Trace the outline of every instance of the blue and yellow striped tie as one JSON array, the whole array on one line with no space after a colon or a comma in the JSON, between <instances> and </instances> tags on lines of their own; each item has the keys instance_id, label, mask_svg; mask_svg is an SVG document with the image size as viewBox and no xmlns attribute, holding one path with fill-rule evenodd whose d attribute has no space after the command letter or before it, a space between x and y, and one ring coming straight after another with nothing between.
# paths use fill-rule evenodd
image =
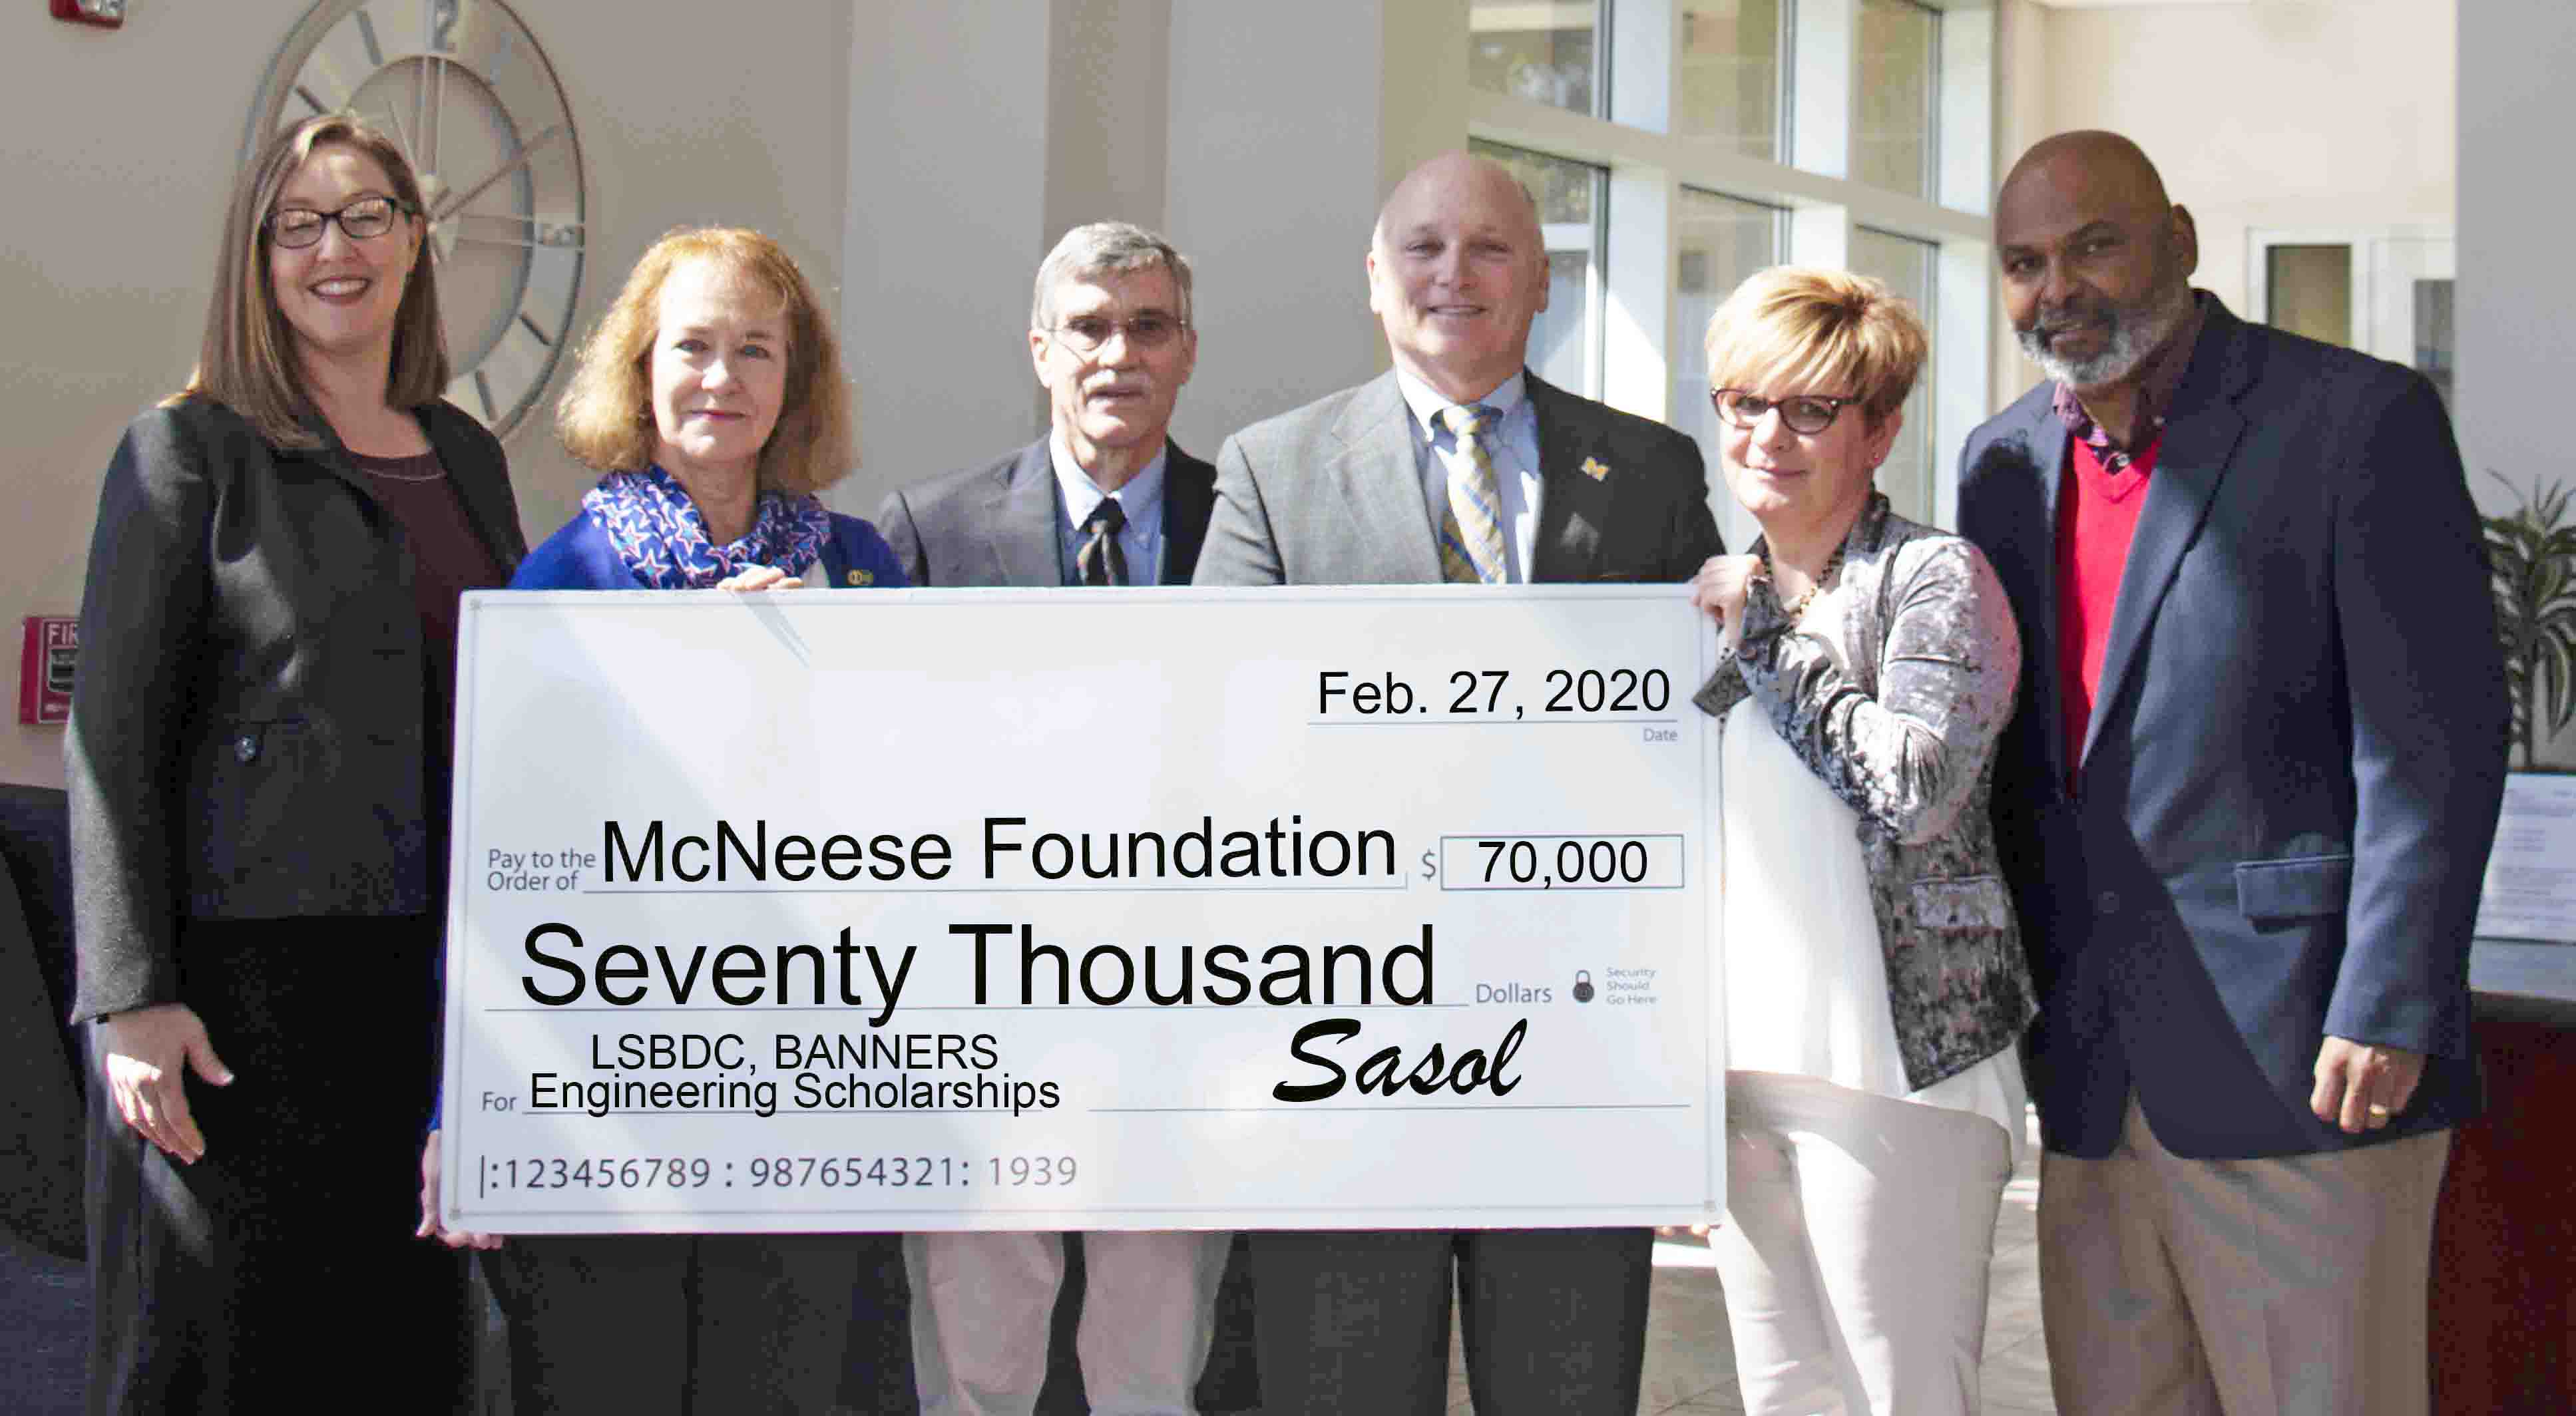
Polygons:
<instances>
[{"instance_id":1,"label":"blue and yellow striped tie","mask_svg":"<svg viewBox=\"0 0 2576 1416\"><path fill-rule=\"evenodd\" d=\"M1500 420L1499 410L1485 404L1451 406L1440 411L1439 418L1455 440L1455 452L1444 459L1447 470L1447 511L1439 530L1439 551L1445 582L1499 584L1509 582L1495 467L1484 439Z\"/></svg>"}]
</instances>

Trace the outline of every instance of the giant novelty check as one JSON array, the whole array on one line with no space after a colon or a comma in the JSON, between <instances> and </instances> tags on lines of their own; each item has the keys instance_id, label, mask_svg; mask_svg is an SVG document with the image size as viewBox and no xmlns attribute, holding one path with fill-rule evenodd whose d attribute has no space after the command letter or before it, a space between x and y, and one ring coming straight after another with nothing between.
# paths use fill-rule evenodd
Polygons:
<instances>
[{"instance_id":1,"label":"giant novelty check","mask_svg":"<svg viewBox=\"0 0 2576 1416\"><path fill-rule=\"evenodd\" d=\"M1716 741L1688 697L1709 669L1714 639L1677 586L1233 591L487 594L465 600L446 1022L444 1191L452 1224L493 1232L1550 1226L1693 1221L1722 1208L1721 1091L1708 846Z\"/></svg>"}]
</instances>

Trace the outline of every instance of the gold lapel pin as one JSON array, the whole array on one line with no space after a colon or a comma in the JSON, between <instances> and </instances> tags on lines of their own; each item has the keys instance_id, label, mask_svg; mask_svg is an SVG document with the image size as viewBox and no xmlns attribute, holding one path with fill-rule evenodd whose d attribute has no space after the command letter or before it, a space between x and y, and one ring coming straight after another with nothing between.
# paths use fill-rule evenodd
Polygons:
<instances>
[{"instance_id":1,"label":"gold lapel pin","mask_svg":"<svg viewBox=\"0 0 2576 1416\"><path fill-rule=\"evenodd\" d=\"M874 578L871 571L853 568L847 572L847 582L853 586L866 586L872 584Z\"/></svg>"},{"instance_id":2,"label":"gold lapel pin","mask_svg":"<svg viewBox=\"0 0 2576 1416\"><path fill-rule=\"evenodd\" d=\"M1595 458L1587 457L1578 470L1596 482L1605 480L1611 469Z\"/></svg>"}]
</instances>

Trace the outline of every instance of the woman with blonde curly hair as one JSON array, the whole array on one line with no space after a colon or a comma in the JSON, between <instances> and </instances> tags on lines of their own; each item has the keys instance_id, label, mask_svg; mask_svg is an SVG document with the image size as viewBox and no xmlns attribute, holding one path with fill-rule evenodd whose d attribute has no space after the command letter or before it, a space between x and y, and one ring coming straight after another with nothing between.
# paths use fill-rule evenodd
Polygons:
<instances>
[{"instance_id":1,"label":"woman with blonde curly hair","mask_svg":"<svg viewBox=\"0 0 2576 1416\"><path fill-rule=\"evenodd\" d=\"M583 512L536 549L512 584L518 589L765 588L793 580L839 586L900 587L904 582L896 557L867 521L829 512L814 494L846 474L854 458L851 401L832 330L801 271L775 241L750 229L698 228L671 231L646 251L599 327L581 350L576 374L558 409L558 436L571 455L606 475L584 499Z\"/></svg>"},{"instance_id":2,"label":"woman with blonde curly hair","mask_svg":"<svg viewBox=\"0 0 2576 1416\"><path fill-rule=\"evenodd\" d=\"M572 520L529 554L510 586L521 590L776 589L810 585L901 588L900 562L869 522L828 511L813 494L845 474L852 459L851 414L836 341L804 275L775 241L749 229L673 230L648 249L580 355L576 375L558 407L558 436L573 456L605 474ZM895 1234L738 1234L498 1237L446 1229L439 1216L436 1131L422 1155L421 1235L478 1249L508 1325L515 1412L821 1412L847 1386L875 1410L908 1409L913 1401L900 1242Z\"/></svg>"},{"instance_id":3,"label":"woman with blonde curly hair","mask_svg":"<svg viewBox=\"0 0 2576 1416\"><path fill-rule=\"evenodd\" d=\"M1695 601L1717 622L1722 662L1696 701L1722 723L1721 863L1726 1016L1727 1224L1712 1237L1748 1412L1976 1412L1992 1227L2021 1136L2025 1092L2014 1045L2035 1007L1987 812L1994 749L2014 703L2021 650L1997 576L1969 542L1895 516L1873 485L1927 351L1917 316L1878 282L1836 270L1779 268L1751 277L1713 315L1706 338L1725 480L1764 531L1749 555L1712 557L1695 580Z\"/></svg>"}]
</instances>

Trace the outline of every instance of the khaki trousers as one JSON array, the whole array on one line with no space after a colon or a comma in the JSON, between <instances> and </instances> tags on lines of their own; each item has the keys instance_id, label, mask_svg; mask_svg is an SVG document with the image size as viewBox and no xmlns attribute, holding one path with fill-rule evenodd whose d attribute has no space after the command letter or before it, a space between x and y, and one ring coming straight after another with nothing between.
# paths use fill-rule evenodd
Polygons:
<instances>
[{"instance_id":1,"label":"khaki trousers","mask_svg":"<svg viewBox=\"0 0 2576 1416\"><path fill-rule=\"evenodd\" d=\"M2156 1141L2133 1095L2118 1148L2101 1160L2044 1153L2038 1223L2045 1336L2056 1403L2069 1416L2291 1416L2421 1416L2428 1411L2427 1287L2432 1223L2451 1133L2440 1130L2354 1150L2247 1160L2191 1160L2172 1155Z\"/></svg>"},{"instance_id":2,"label":"khaki trousers","mask_svg":"<svg viewBox=\"0 0 2576 1416\"><path fill-rule=\"evenodd\" d=\"M913 1328L917 1379L926 1416L1029 1416L1046 1376L1051 1318L1065 1269L1062 1240L1052 1232L937 1232L909 1237L906 1257L914 1279ZM1231 1243L1231 1232L1094 1232L1083 1234L1086 1279L1076 1342L1089 1410L1102 1416L1185 1416L1212 1339L1214 1298Z\"/></svg>"}]
</instances>

